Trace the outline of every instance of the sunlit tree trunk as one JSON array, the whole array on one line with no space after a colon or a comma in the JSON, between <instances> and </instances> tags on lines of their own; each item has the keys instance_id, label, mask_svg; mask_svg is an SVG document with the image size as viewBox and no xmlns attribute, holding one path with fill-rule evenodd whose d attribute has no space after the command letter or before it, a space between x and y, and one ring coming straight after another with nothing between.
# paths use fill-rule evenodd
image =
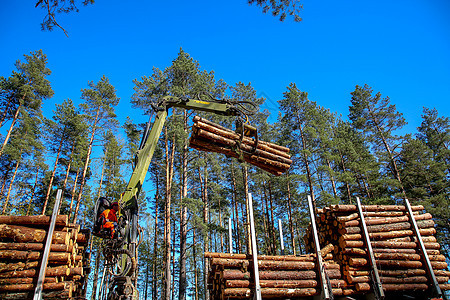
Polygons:
<instances>
[{"instance_id":1,"label":"sunlit tree trunk","mask_svg":"<svg viewBox=\"0 0 450 300\"><path fill-rule=\"evenodd\" d=\"M17 160L15 168L11 181L9 185L7 196L5 200L2 212L2 214L4 214L6 213L6 209L9 201L10 195L12 188L12 186L15 180L20 163L20 162L21 161Z\"/></svg>"},{"instance_id":2,"label":"sunlit tree trunk","mask_svg":"<svg viewBox=\"0 0 450 300\"><path fill-rule=\"evenodd\" d=\"M52 188L55 175L59 159L60 153L61 155L61 150L63 142L63 139L61 139L58 147L57 154L52 172L47 190L46 196L41 214L44 215L47 207L48 201Z\"/></svg>"}]
</instances>

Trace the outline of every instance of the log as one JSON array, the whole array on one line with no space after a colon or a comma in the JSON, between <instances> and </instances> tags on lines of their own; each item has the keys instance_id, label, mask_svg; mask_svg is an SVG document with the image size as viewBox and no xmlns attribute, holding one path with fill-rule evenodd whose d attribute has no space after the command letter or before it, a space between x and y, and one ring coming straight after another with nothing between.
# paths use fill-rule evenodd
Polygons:
<instances>
[{"instance_id":1,"label":"log","mask_svg":"<svg viewBox=\"0 0 450 300\"><path fill-rule=\"evenodd\" d=\"M36 260L41 260L42 252L19 251L11 250L4 250L0 252L0 259L21 260L25 260L29 261ZM48 259L49 262L66 264L70 264L71 259L70 258L71 254L63 252L50 252Z\"/></svg>"},{"instance_id":2,"label":"log","mask_svg":"<svg viewBox=\"0 0 450 300\"><path fill-rule=\"evenodd\" d=\"M380 278L383 283L384 286L385 282L387 284L396 284L415 283L427 283L429 279L425 276L402 277L391 277L381 276ZM449 277L436 276L436 280L440 283L444 283L448 282L449 278Z\"/></svg>"},{"instance_id":3,"label":"log","mask_svg":"<svg viewBox=\"0 0 450 300\"><path fill-rule=\"evenodd\" d=\"M356 291L370 291L371 288L369 283L356 283L355 286ZM384 290L384 286L383 284L383 288Z\"/></svg>"},{"instance_id":4,"label":"log","mask_svg":"<svg viewBox=\"0 0 450 300\"><path fill-rule=\"evenodd\" d=\"M37 278L0 278L0 285L6 285L25 284L36 284L37 282ZM58 282L57 277L46 277L45 279L45 283L56 283Z\"/></svg>"},{"instance_id":5,"label":"log","mask_svg":"<svg viewBox=\"0 0 450 300\"><path fill-rule=\"evenodd\" d=\"M258 256L258 260L262 260L283 261L315 261L315 254L305 254L307 255L295 256L288 255L284 256L280 256L260 255ZM209 252L205 252L204 254L205 258L213 258L236 259L244 259L251 260L253 255L243 254L218 253Z\"/></svg>"},{"instance_id":6,"label":"log","mask_svg":"<svg viewBox=\"0 0 450 300\"><path fill-rule=\"evenodd\" d=\"M317 290L313 288L288 289L288 288L261 288L261 294L263 298L286 297L308 297L313 296L318 294ZM223 295L226 299L227 297L231 298L249 298L253 295L253 291L248 288L227 288L223 290Z\"/></svg>"},{"instance_id":7,"label":"log","mask_svg":"<svg viewBox=\"0 0 450 300\"><path fill-rule=\"evenodd\" d=\"M260 280L260 287L263 288L300 288L317 287L317 280ZM224 283L226 288L241 288L254 287L254 282L249 280L228 280Z\"/></svg>"},{"instance_id":8,"label":"log","mask_svg":"<svg viewBox=\"0 0 450 300\"><path fill-rule=\"evenodd\" d=\"M250 143L249 139L244 139L240 146L242 150L249 152L253 152L255 155L260 156L276 161L286 164L291 165L292 161L287 154L266 146L264 144L260 145L258 144L257 148L254 151L254 143L253 139ZM234 147L239 138L236 134L236 139L231 139L225 136L216 133L209 130L210 128L205 124L196 124L195 129L196 139L198 139L197 135L198 136L205 138L205 139L214 143L220 143L230 147Z\"/></svg>"},{"instance_id":9,"label":"log","mask_svg":"<svg viewBox=\"0 0 450 300\"><path fill-rule=\"evenodd\" d=\"M408 237L414 234L412 230L397 230L399 231L379 232L369 232L369 236L372 242L372 243L376 242L380 240L384 240L402 237ZM354 241L363 241L361 234L357 233L358 234L345 234L340 237L340 242L344 240L347 241L353 240ZM424 229L419 229L421 235L426 236L430 236L435 234L436 232L435 228L428 228ZM340 246L344 248L347 247L363 247L361 246Z\"/></svg>"},{"instance_id":10,"label":"log","mask_svg":"<svg viewBox=\"0 0 450 300\"><path fill-rule=\"evenodd\" d=\"M13 250L32 251L36 251L43 250L44 248L44 244L42 243L4 243L0 242L0 250ZM52 244L51 247L50 251L55 252L72 252L73 247L68 246L70 245L62 244Z\"/></svg>"},{"instance_id":11,"label":"log","mask_svg":"<svg viewBox=\"0 0 450 300\"><path fill-rule=\"evenodd\" d=\"M315 265L313 262L293 261L278 261L262 260L258 260L258 265L260 269L281 270L288 270L292 269L305 270L309 270L314 269ZM241 268L246 270L249 265L249 260L237 259L233 259L211 258L211 265L219 265L226 268Z\"/></svg>"},{"instance_id":12,"label":"log","mask_svg":"<svg viewBox=\"0 0 450 300\"><path fill-rule=\"evenodd\" d=\"M236 140L240 139L240 135L234 131L202 118L196 115L193 119L195 126L201 126L205 124L210 126L207 128L211 128L212 132L220 133L220 135ZM268 151L276 150L280 152L280 155L289 153L290 149L286 147L275 144L268 142L262 141L257 142L264 146L269 147ZM254 145L253 139L244 136L243 141ZM206 127L203 128L206 129Z\"/></svg>"},{"instance_id":13,"label":"log","mask_svg":"<svg viewBox=\"0 0 450 300\"><path fill-rule=\"evenodd\" d=\"M261 270L259 274L261 280L300 280L313 279L317 277L316 271L309 270L297 271L282 271ZM252 276L250 272L243 272L239 270L233 269L224 269L221 277L225 280L249 280ZM330 279L336 279L341 277L340 269L333 269L329 270L325 270Z\"/></svg>"},{"instance_id":14,"label":"log","mask_svg":"<svg viewBox=\"0 0 450 300\"><path fill-rule=\"evenodd\" d=\"M41 215L33 216L10 216L0 215L0 224L17 225L44 225L49 226L51 218L50 216ZM57 215L55 226L61 226L63 227L68 225L68 215Z\"/></svg>"},{"instance_id":15,"label":"log","mask_svg":"<svg viewBox=\"0 0 450 300\"><path fill-rule=\"evenodd\" d=\"M328 254L332 252L334 249L334 245L330 243L331 244L328 244L324 247L322 248L320 252L321 252L321 256L324 257Z\"/></svg>"},{"instance_id":16,"label":"log","mask_svg":"<svg viewBox=\"0 0 450 300\"><path fill-rule=\"evenodd\" d=\"M25 262L13 262L15 263L7 262L6 263L0 262L0 273L4 272L15 271L19 271L32 268L37 268L39 264L39 261L27 261Z\"/></svg>"},{"instance_id":17,"label":"log","mask_svg":"<svg viewBox=\"0 0 450 300\"><path fill-rule=\"evenodd\" d=\"M404 283L406 284L383 284L383 290L386 291L403 291L422 290L426 290L428 289L428 285L426 284L415 284L417 283L410 284Z\"/></svg>"},{"instance_id":18,"label":"log","mask_svg":"<svg viewBox=\"0 0 450 300\"><path fill-rule=\"evenodd\" d=\"M35 284L16 284L12 285L0 285L0 292L11 292L18 291L16 292L25 291L31 291L35 289ZM57 283L44 283L43 286L43 290L67 290L72 289L73 282L59 282Z\"/></svg>"},{"instance_id":19,"label":"log","mask_svg":"<svg viewBox=\"0 0 450 300\"><path fill-rule=\"evenodd\" d=\"M395 211L402 211L402 212L407 210L405 206L401 205L362 205L362 210L366 212L374 212ZM332 211L339 212L357 212L357 208L356 205L346 205L338 204L336 205L331 205L330 207ZM425 208L421 205L417 205L411 207L413 211L421 211Z\"/></svg>"},{"instance_id":20,"label":"log","mask_svg":"<svg viewBox=\"0 0 450 300\"><path fill-rule=\"evenodd\" d=\"M42 229L29 228L27 227L14 225L0 224L0 238L8 239L17 242L22 243L26 242L39 243L43 242L46 237L47 232ZM68 244L70 238L67 232L55 231L52 238L52 243L59 244Z\"/></svg>"},{"instance_id":21,"label":"log","mask_svg":"<svg viewBox=\"0 0 450 300\"><path fill-rule=\"evenodd\" d=\"M355 276L347 275L346 278L348 283L352 284L361 283L366 283L370 282L370 276Z\"/></svg>"},{"instance_id":22,"label":"log","mask_svg":"<svg viewBox=\"0 0 450 300\"><path fill-rule=\"evenodd\" d=\"M243 155L243 160L249 163L276 175L285 171L289 168L289 165L285 164L262 157L244 152ZM215 152L224 154L229 157L240 158L240 155L233 150L229 148L221 146L218 144L210 144L202 140L196 139L190 139L190 146L198 150L203 151Z\"/></svg>"},{"instance_id":23,"label":"log","mask_svg":"<svg viewBox=\"0 0 450 300\"><path fill-rule=\"evenodd\" d=\"M408 268L412 269L424 267L421 261L388 260L376 259L376 264L385 267L391 267ZM367 259L361 258L357 258L349 257L349 265L354 267L365 266L369 266ZM431 261L430 263L434 269L443 269L447 268L447 263L439 261Z\"/></svg>"},{"instance_id":24,"label":"log","mask_svg":"<svg viewBox=\"0 0 450 300\"><path fill-rule=\"evenodd\" d=\"M17 277L36 277L40 274L38 269L26 269L28 270L17 271L13 271L0 273L0 278ZM50 277L61 276L68 276L70 273L70 269L66 266L62 266L58 267L47 267L45 275Z\"/></svg>"},{"instance_id":25,"label":"log","mask_svg":"<svg viewBox=\"0 0 450 300\"><path fill-rule=\"evenodd\" d=\"M393 223L408 222L409 220L409 216L407 215L402 215L404 216L394 217L387 217L367 218L365 219L366 223L367 226L374 225L389 224ZM360 226L360 221L359 219L357 220L353 220L345 222L341 222L340 225L342 227L347 227ZM427 213L419 215L414 215L414 219L417 221L423 220L427 220L432 219L432 215L430 213Z\"/></svg>"},{"instance_id":26,"label":"log","mask_svg":"<svg viewBox=\"0 0 450 300\"><path fill-rule=\"evenodd\" d=\"M226 155L230 157L239 158L239 155L234 151L227 148L218 146L212 145L200 140L191 138L189 146L200 151L204 151L221 153ZM278 176L284 173L279 169L269 164L267 164L267 160L262 159L258 159L258 158L244 153L244 159L245 161L254 165L274 175Z\"/></svg>"},{"instance_id":27,"label":"log","mask_svg":"<svg viewBox=\"0 0 450 300\"><path fill-rule=\"evenodd\" d=\"M368 232L371 233L382 232L393 231L397 231L409 229L413 226L408 222L400 222L398 223L392 223L377 225L371 225L367 226ZM342 234L353 234L362 232L360 226L354 226L352 227L346 227L340 228L338 232ZM433 220L423 220L417 222L418 228L432 228L435 224Z\"/></svg>"}]
</instances>

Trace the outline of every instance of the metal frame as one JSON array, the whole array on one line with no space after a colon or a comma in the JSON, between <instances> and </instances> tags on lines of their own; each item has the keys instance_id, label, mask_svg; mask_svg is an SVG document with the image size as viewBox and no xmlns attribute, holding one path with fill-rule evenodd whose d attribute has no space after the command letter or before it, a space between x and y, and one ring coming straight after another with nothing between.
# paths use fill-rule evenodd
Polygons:
<instances>
[{"instance_id":1,"label":"metal frame","mask_svg":"<svg viewBox=\"0 0 450 300\"><path fill-rule=\"evenodd\" d=\"M41 300L42 298L43 283L45 279L45 274L47 266L48 260L49 255L51 247L53 234L56 222L56 218L58 214L60 203L62 193L62 189L58 189L56 198L50 223L45 246L44 252L42 258L38 279L34 295L33 300Z\"/></svg>"},{"instance_id":2,"label":"metal frame","mask_svg":"<svg viewBox=\"0 0 450 300\"><path fill-rule=\"evenodd\" d=\"M329 300L334 299L331 288L329 285L329 279L327 274L326 274L324 265L322 259L320 245L317 230L315 214L312 201L311 196L308 195L308 203L311 221L316 256L319 274L320 283L322 288L320 296L319 295L320 299Z\"/></svg>"},{"instance_id":3,"label":"metal frame","mask_svg":"<svg viewBox=\"0 0 450 300\"><path fill-rule=\"evenodd\" d=\"M412 228L416 238L419 245L419 250L425 264L425 268L427 272L429 278L431 282L432 290L432 297L442 298L443 294L440 288L434 273L433 268L431 264L425 247L416 221L414 217L412 209L409 200L405 198L404 200L405 206L409 215L410 223L412 224Z\"/></svg>"},{"instance_id":4,"label":"metal frame","mask_svg":"<svg viewBox=\"0 0 450 300\"><path fill-rule=\"evenodd\" d=\"M262 300L260 283L259 276L259 271L257 253L257 246L255 228L254 222L252 197L251 193L248 193L249 214L249 218L251 235L251 245L252 249L253 265L254 270L255 290L254 299L257 300Z\"/></svg>"},{"instance_id":5,"label":"metal frame","mask_svg":"<svg viewBox=\"0 0 450 300\"><path fill-rule=\"evenodd\" d=\"M362 206L359 197L356 197L357 208L360 219L361 225L364 241L366 245L369 256L369 262L372 269L371 274L372 281L375 298L381 300L385 298L385 297L381 282L372 247L364 215L363 216Z\"/></svg>"},{"instance_id":6,"label":"metal frame","mask_svg":"<svg viewBox=\"0 0 450 300\"><path fill-rule=\"evenodd\" d=\"M281 219L278 219L278 223L280 239L281 251L281 255L285 255L284 250L284 240L283 236L282 223Z\"/></svg>"}]
</instances>

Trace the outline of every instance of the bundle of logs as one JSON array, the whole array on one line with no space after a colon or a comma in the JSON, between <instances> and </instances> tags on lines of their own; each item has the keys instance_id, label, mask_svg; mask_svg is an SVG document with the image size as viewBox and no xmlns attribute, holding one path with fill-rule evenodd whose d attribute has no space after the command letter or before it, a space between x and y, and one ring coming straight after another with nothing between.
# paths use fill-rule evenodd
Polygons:
<instances>
[{"instance_id":1,"label":"bundle of logs","mask_svg":"<svg viewBox=\"0 0 450 300\"><path fill-rule=\"evenodd\" d=\"M319 294L321 290L319 280L315 254L308 254L299 256L258 256L258 263L261 294L263 299L282 299L314 296ZM251 255L243 254L212 253L206 252L205 256L209 261L208 288L210 291L210 299L248 299L253 298L255 289L254 281L253 261ZM333 259L333 251L334 247L331 244L321 250L322 256L332 288L333 295L342 295L342 286L346 283L342 279L340 267Z\"/></svg>"},{"instance_id":2,"label":"bundle of logs","mask_svg":"<svg viewBox=\"0 0 450 300\"><path fill-rule=\"evenodd\" d=\"M32 299L36 286L50 222L50 216L39 215L41 216L0 216L0 299ZM69 223L67 215L57 215L56 224L48 259L47 268L45 272L45 280L43 284L43 299L52 299L56 298L65 299L82 297L84 286L85 268L84 264L89 236L89 232L81 230L79 225Z\"/></svg>"},{"instance_id":3,"label":"bundle of logs","mask_svg":"<svg viewBox=\"0 0 450 300\"><path fill-rule=\"evenodd\" d=\"M419 250L419 244L415 236L408 215L404 206L396 205L367 205L362 207L366 225L383 289L385 292L424 291L428 289L430 281L427 276L424 260ZM335 260L340 264L345 283L342 289L344 295L364 294L372 291L371 280L371 268L369 262L369 256L364 240L359 216L355 205L333 205L318 211L317 222L321 244L332 243L334 247ZM431 214L423 212L424 208L420 205L412 207L414 217L417 222L421 236L437 280L442 290L450 289L448 282L450 276L445 257L439 252L440 246L434 235L436 232ZM311 227L304 238L307 250L313 251L313 245Z\"/></svg>"},{"instance_id":4,"label":"bundle of logs","mask_svg":"<svg viewBox=\"0 0 450 300\"><path fill-rule=\"evenodd\" d=\"M270 173L278 176L287 171L292 163L289 153L289 149L275 144L263 141L256 141L256 139L244 136L244 137L231 130L209 121L197 116L194 116L193 132L190 139L190 147L202 151L222 153L229 157L234 157L258 167Z\"/></svg>"}]
</instances>

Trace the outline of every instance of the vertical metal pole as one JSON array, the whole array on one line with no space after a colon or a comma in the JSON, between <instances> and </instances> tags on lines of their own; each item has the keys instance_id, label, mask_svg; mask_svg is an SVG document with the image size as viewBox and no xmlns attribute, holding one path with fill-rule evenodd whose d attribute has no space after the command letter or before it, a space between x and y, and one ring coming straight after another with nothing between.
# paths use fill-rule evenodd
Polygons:
<instances>
[{"instance_id":1,"label":"vertical metal pole","mask_svg":"<svg viewBox=\"0 0 450 300\"><path fill-rule=\"evenodd\" d=\"M412 227L417 240L419 250L421 253L425 264L425 268L431 281L433 294L434 297L441 298L442 296L442 292L440 288L434 273L433 268L430 261L425 247L416 221L414 217L413 212L409 200L405 198L404 200Z\"/></svg>"},{"instance_id":2,"label":"vertical metal pole","mask_svg":"<svg viewBox=\"0 0 450 300\"><path fill-rule=\"evenodd\" d=\"M103 269L102 277L100 286L99 291L100 296L99 299L103 299L103 292L104 282L106 271L107 270L106 265L105 265ZM95 292L97 295L96 291Z\"/></svg>"},{"instance_id":3,"label":"vertical metal pole","mask_svg":"<svg viewBox=\"0 0 450 300\"><path fill-rule=\"evenodd\" d=\"M42 300L42 295L43 283L45 279L45 274L47 266L49 254L52 242L52 239L56 221L57 214L58 214L62 191L61 189L58 189L56 198L54 206L50 224L47 236L44 252L42 258L38 279L34 295L34 300Z\"/></svg>"},{"instance_id":4,"label":"vertical metal pole","mask_svg":"<svg viewBox=\"0 0 450 300\"><path fill-rule=\"evenodd\" d=\"M278 219L279 233L280 237L281 249L281 255L284 255L284 242L283 235L282 224L281 219Z\"/></svg>"},{"instance_id":5,"label":"vertical metal pole","mask_svg":"<svg viewBox=\"0 0 450 300\"><path fill-rule=\"evenodd\" d=\"M373 288L377 299L384 299L385 297L381 282L372 247L364 217L359 197L356 197L357 207L360 219L363 236L367 249L369 256L369 262L371 266L372 270L373 278L372 276L373 284Z\"/></svg>"},{"instance_id":6,"label":"vertical metal pole","mask_svg":"<svg viewBox=\"0 0 450 300\"><path fill-rule=\"evenodd\" d=\"M254 221L253 208L252 197L251 193L248 193L249 205L249 213L251 237L252 254L253 258L254 277L255 281L255 292L254 299L258 300L262 300L261 294L261 290L259 276L258 260L257 255L257 250L256 237Z\"/></svg>"},{"instance_id":7,"label":"vertical metal pole","mask_svg":"<svg viewBox=\"0 0 450 300\"><path fill-rule=\"evenodd\" d=\"M326 300L333 299L332 291L330 289L328 285L327 275L324 267L320 250L319 237L318 237L315 214L311 197L308 194L308 203L311 221L312 230L313 232L313 236L317 261L320 283L321 283L322 290L320 298Z\"/></svg>"},{"instance_id":8,"label":"vertical metal pole","mask_svg":"<svg viewBox=\"0 0 450 300\"><path fill-rule=\"evenodd\" d=\"M230 217L228 220L229 242L229 252L230 254L233 253L233 249L232 232L232 220Z\"/></svg>"}]
</instances>

